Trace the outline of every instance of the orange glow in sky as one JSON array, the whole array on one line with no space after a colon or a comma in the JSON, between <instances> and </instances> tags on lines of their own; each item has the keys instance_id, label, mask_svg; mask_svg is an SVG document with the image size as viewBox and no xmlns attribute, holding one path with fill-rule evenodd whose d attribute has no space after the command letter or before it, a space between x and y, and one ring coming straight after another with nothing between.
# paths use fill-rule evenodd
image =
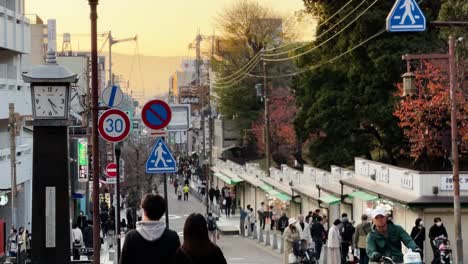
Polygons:
<instances>
[{"instance_id":1,"label":"orange glow in sky","mask_svg":"<svg viewBox=\"0 0 468 264\"><path fill-rule=\"evenodd\" d=\"M100 0L98 7L98 32L103 33L111 30L116 39L132 37L138 34L138 48L140 53L145 55L166 56L186 56L188 51L188 44L193 41L198 30L203 34L209 35L213 33L214 23L214 18L223 8L232 4L235 0L135 0L131 1L125 0ZM88 50L90 43L89 35L90 31L89 9L88 0L26 0L26 14L37 14L46 23L48 19L57 19L57 46L61 47L63 32L71 33L72 46L74 51ZM281 13L290 14L301 9L303 5L302 0L260 0L261 3L265 3ZM118 53L134 54L136 46L132 42L114 45L112 50ZM104 38L100 38L98 45L102 45Z\"/></svg>"}]
</instances>

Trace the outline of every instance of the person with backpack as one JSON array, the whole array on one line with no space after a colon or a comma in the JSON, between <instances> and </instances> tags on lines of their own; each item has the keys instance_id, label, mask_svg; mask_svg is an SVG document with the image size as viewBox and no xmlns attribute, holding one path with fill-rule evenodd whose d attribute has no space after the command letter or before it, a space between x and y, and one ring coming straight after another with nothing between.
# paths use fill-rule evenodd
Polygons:
<instances>
[{"instance_id":1,"label":"person with backpack","mask_svg":"<svg viewBox=\"0 0 468 264\"><path fill-rule=\"evenodd\" d=\"M345 212L344 214L343 212L341 221L342 223L340 230L341 240L341 254L342 262L343 264L347 263L347 260L349 252L350 246L352 245L353 237L355 232L355 228L351 222L349 221L348 216Z\"/></svg>"},{"instance_id":2,"label":"person with backpack","mask_svg":"<svg viewBox=\"0 0 468 264\"><path fill-rule=\"evenodd\" d=\"M120 260L120 264L147 263L150 259L153 264L164 264L171 263L176 252L180 245L179 235L174 231L169 229L161 219L167 209L165 200L161 195L146 194L141 202L141 206L143 210L142 221L137 223L137 228L130 231L126 234L123 246Z\"/></svg>"},{"instance_id":3,"label":"person with backpack","mask_svg":"<svg viewBox=\"0 0 468 264\"><path fill-rule=\"evenodd\" d=\"M213 216L211 212L208 213L207 222L207 227L209 235L209 237L214 244L216 244L216 241L218 237L217 230L216 218L214 217Z\"/></svg>"},{"instance_id":4,"label":"person with backpack","mask_svg":"<svg viewBox=\"0 0 468 264\"><path fill-rule=\"evenodd\" d=\"M323 221L322 217L318 216L320 217L316 218L316 222L313 223L311 227L311 236L315 246L315 257L317 261L320 259L323 243L326 237L326 233L324 227L322 223Z\"/></svg>"},{"instance_id":5,"label":"person with backpack","mask_svg":"<svg viewBox=\"0 0 468 264\"><path fill-rule=\"evenodd\" d=\"M372 224L368 221L368 217L365 213L361 217L362 222L361 223L357 225L355 234L354 235L354 244L356 249L359 249L359 263L362 264L368 264L369 260L369 259L366 252L366 241L367 235L371 232Z\"/></svg>"},{"instance_id":6,"label":"person with backpack","mask_svg":"<svg viewBox=\"0 0 468 264\"><path fill-rule=\"evenodd\" d=\"M281 233L282 235L285 229L286 229L288 225L288 220L290 219L286 216L286 212L283 212L282 216L279 218L278 223L278 229Z\"/></svg>"}]
</instances>

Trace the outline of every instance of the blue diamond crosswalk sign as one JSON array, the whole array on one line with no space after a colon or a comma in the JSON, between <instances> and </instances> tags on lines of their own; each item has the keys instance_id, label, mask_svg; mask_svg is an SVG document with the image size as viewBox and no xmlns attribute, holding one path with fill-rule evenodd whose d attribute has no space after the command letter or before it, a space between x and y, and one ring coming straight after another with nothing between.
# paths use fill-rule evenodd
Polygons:
<instances>
[{"instance_id":1,"label":"blue diamond crosswalk sign","mask_svg":"<svg viewBox=\"0 0 468 264\"><path fill-rule=\"evenodd\" d=\"M152 150L151 154L146 162L146 173L169 173L176 172L176 162L170 150L165 143L162 138L159 138L156 143Z\"/></svg>"},{"instance_id":2,"label":"blue diamond crosswalk sign","mask_svg":"<svg viewBox=\"0 0 468 264\"><path fill-rule=\"evenodd\" d=\"M426 19L420 8L415 0L396 0L396 1L386 20L387 24L387 31L392 32L411 32L426 31Z\"/></svg>"}]
</instances>

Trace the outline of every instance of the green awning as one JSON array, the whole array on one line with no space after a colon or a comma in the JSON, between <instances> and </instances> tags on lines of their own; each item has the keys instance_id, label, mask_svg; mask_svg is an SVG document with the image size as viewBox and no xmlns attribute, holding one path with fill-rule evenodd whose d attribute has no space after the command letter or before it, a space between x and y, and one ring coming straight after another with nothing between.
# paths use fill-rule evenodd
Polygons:
<instances>
[{"instance_id":1,"label":"green awning","mask_svg":"<svg viewBox=\"0 0 468 264\"><path fill-rule=\"evenodd\" d=\"M221 173L215 173L214 175L223 181L228 184L233 184L232 180L228 177Z\"/></svg>"},{"instance_id":2,"label":"green awning","mask_svg":"<svg viewBox=\"0 0 468 264\"><path fill-rule=\"evenodd\" d=\"M264 184L259 187L266 192L267 192L273 189L270 185L266 184Z\"/></svg>"},{"instance_id":3,"label":"green awning","mask_svg":"<svg viewBox=\"0 0 468 264\"><path fill-rule=\"evenodd\" d=\"M365 201L373 201L379 199L379 197L362 191L356 191L349 194L347 195L350 197L354 198L358 198Z\"/></svg>"},{"instance_id":4,"label":"green awning","mask_svg":"<svg viewBox=\"0 0 468 264\"><path fill-rule=\"evenodd\" d=\"M283 201L289 201L291 200L291 196L288 195L283 193L278 193L280 194L276 195L277 198Z\"/></svg>"},{"instance_id":5,"label":"green awning","mask_svg":"<svg viewBox=\"0 0 468 264\"><path fill-rule=\"evenodd\" d=\"M233 184L236 184L245 181L243 179L239 178L233 178L232 180Z\"/></svg>"},{"instance_id":6,"label":"green awning","mask_svg":"<svg viewBox=\"0 0 468 264\"><path fill-rule=\"evenodd\" d=\"M266 192L271 196L273 196L283 201L289 201L291 200L291 196L288 195L274 189L269 185L265 184L259 187L264 190Z\"/></svg>"},{"instance_id":7,"label":"green awning","mask_svg":"<svg viewBox=\"0 0 468 264\"><path fill-rule=\"evenodd\" d=\"M326 195L321 197L320 196L319 200L330 205L337 204L341 202L341 199L335 196L331 195Z\"/></svg>"}]
</instances>

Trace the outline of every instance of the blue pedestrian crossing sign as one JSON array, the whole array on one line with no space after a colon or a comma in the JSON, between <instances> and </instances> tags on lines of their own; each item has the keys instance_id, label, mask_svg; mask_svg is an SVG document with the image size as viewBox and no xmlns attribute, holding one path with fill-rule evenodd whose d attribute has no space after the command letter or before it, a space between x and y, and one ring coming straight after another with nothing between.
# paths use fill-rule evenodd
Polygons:
<instances>
[{"instance_id":1,"label":"blue pedestrian crossing sign","mask_svg":"<svg viewBox=\"0 0 468 264\"><path fill-rule=\"evenodd\" d=\"M387 31L392 32L411 32L426 31L426 19L420 8L415 0L396 0L394 5L387 18Z\"/></svg>"},{"instance_id":2,"label":"blue pedestrian crossing sign","mask_svg":"<svg viewBox=\"0 0 468 264\"><path fill-rule=\"evenodd\" d=\"M146 173L169 173L176 172L176 162L171 152L165 143L162 138L159 138L156 143L152 150L151 154L146 162Z\"/></svg>"}]
</instances>

